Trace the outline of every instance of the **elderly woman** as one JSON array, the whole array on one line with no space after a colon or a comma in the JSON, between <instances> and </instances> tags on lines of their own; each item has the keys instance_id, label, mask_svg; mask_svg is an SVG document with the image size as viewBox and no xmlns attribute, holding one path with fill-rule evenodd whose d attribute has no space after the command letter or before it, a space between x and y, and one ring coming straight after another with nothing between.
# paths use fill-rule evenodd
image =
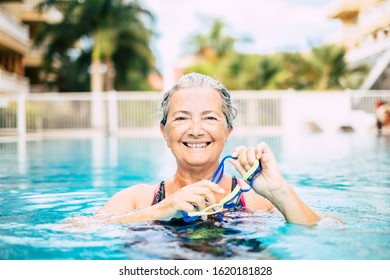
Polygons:
<instances>
[{"instance_id":1,"label":"elderly woman","mask_svg":"<svg viewBox=\"0 0 390 280\"><path fill-rule=\"evenodd\" d=\"M199 211L219 202L225 197L238 185L243 189L251 189L247 192L242 192L237 203L246 208L256 210L271 210L276 207L283 215L288 222L309 225L319 220L319 216L306 205L297 195L280 173L274 154L266 143L261 143L254 147L239 146L234 149L231 154L235 159L230 159L236 170L243 176L258 160L262 167L262 172L253 180L251 188L242 180L225 173L218 184L211 181L212 175L216 171L223 148L233 129L232 122L237 111L232 107L229 91L219 82L207 76L195 73L183 76L164 96L161 105L162 112L161 133L176 159L177 169L174 175L157 185L140 184L132 186L117 193L96 213L95 217L121 223L157 220L169 220L173 218L183 217L183 213Z\"/></svg>"}]
</instances>

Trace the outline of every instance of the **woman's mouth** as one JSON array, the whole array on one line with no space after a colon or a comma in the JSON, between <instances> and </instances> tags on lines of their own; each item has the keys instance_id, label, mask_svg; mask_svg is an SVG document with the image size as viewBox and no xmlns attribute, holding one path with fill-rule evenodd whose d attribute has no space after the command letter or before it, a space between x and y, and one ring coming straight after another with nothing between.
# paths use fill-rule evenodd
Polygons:
<instances>
[{"instance_id":1,"label":"woman's mouth","mask_svg":"<svg viewBox=\"0 0 390 280\"><path fill-rule=\"evenodd\" d=\"M195 143L187 142L183 142L184 145L190 148L203 148L209 145L210 144L212 143L210 142Z\"/></svg>"}]
</instances>

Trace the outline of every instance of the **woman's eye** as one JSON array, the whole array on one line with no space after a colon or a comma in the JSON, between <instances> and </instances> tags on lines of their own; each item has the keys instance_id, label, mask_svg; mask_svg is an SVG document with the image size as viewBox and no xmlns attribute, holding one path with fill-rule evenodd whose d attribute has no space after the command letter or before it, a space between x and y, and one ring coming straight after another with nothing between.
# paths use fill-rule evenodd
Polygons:
<instances>
[{"instance_id":1,"label":"woman's eye","mask_svg":"<svg viewBox=\"0 0 390 280\"><path fill-rule=\"evenodd\" d=\"M208 120L217 120L217 118L212 116L208 116L207 119Z\"/></svg>"},{"instance_id":2,"label":"woman's eye","mask_svg":"<svg viewBox=\"0 0 390 280\"><path fill-rule=\"evenodd\" d=\"M185 117L177 117L173 119L175 120L173 121L180 121L185 120Z\"/></svg>"}]
</instances>

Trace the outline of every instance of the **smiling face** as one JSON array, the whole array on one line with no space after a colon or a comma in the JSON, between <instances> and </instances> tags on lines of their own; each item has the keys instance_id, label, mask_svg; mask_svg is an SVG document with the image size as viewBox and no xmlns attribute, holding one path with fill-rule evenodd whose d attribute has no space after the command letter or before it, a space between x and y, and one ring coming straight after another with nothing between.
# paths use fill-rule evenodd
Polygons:
<instances>
[{"instance_id":1,"label":"smiling face","mask_svg":"<svg viewBox=\"0 0 390 280\"><path fill-rule=\"evenodd\" d=\"M179 166L187 166L187 167L215 165L218 161L224 145L232 130L231 128L227 128L226 118L223 112L222 99L218 91L211 88L184 88L173 93L169 102L169 110L165 126L161 126L161 130L169 148L171 149L177 161Z\"/></svg>"}]
</instances>

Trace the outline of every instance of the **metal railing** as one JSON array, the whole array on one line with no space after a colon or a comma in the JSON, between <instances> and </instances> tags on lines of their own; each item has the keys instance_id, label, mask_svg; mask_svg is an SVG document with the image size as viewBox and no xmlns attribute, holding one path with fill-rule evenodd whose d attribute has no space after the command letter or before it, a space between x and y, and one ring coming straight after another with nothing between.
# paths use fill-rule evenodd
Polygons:
<instances>
[{"instance_id":1,"label":"metal railing","mask_svg":"<svg viewBox=\"0 0 390 280\"><path fill-rule=\"evenodd\" d=\"M159 133L159 107L161 99L161 94L154 92L113 92L100 94L98 101L92 93L82 93L52 94L54 93L17 95L0 95L0 134L19 134L56 131L66 132L97 131L113 133L128 131L136 133L145 132ZM315 92L311 93L303 93L292 91L238 91L232 93L232 101L238 112L234 125L236 128L243 129L259 128L275 130L281 130L287 125L291 125L291 119L302 113L300 108L311 108L317 116L322 114L326 120L331 114L345 116L355 110L362 111L372 116L375 114L375 102L379 99L385 102L390 102L390 91L350 91L326 93ZM332 108L323 108L324 113L312 108L322 108L321 105L329 107L340 101L348 105L340 107L336 113ZM96 102L100 102L99 110L94 109ZM288 109L295 106L294 110ZM302 122L302 118L296 120ZM307 113L305 117L310 117Z\"/></svg>"},{"instance_id":2,"label":"metal railing","mask_svg":"<svg viewBox=\"0 0 390 280\"><path fill-rule=\"evenodd\" d=\"M5 31L8 35L14 38L24 45L28 47L29 39L29 29L28 25L26 25L20 22L17 18L12 15L8 14L7 12L2 9L0 9L0 30L1 30Z\"/></svg>"},{"instance_id":3,"label":"metal railing","mask_svg":"<svg viewBox=\"0 0 390 280\"><path fill-rule=\"evenodd\" d=\"M373 91L369 90L358 90L360 91L355 91L351 92L350 99L351 97L351 109L354 110L360 110L368 113L375 114L376 106L376 101L379 100L383 102L384 103L390 103L390 91L382 90Z\"/></svg>"},{"instance_id":4,"label":"metal railing","mask_svg":"<svg viewBox=\"0 0 390 280\"><path fill-rule=\"evenodd\" d=\"M15 73L11 73L0 69L0 92L12 92L16 93L20 92L24 92L24 93L29 91L29 79L25 77L20 76Z\"/></svg>"},{"instance_id":5,"label":"metal railing","mask_svg":"<svg viewBox=\"0 0 390 280\"><path fill-rule=\"evenodd\" d=\"M232 102L238 112L237 119L235 123L236 127L282 127L282 104L284 96L288 91L238 91L232 93Z\"/></svg>"}]
</instances>

